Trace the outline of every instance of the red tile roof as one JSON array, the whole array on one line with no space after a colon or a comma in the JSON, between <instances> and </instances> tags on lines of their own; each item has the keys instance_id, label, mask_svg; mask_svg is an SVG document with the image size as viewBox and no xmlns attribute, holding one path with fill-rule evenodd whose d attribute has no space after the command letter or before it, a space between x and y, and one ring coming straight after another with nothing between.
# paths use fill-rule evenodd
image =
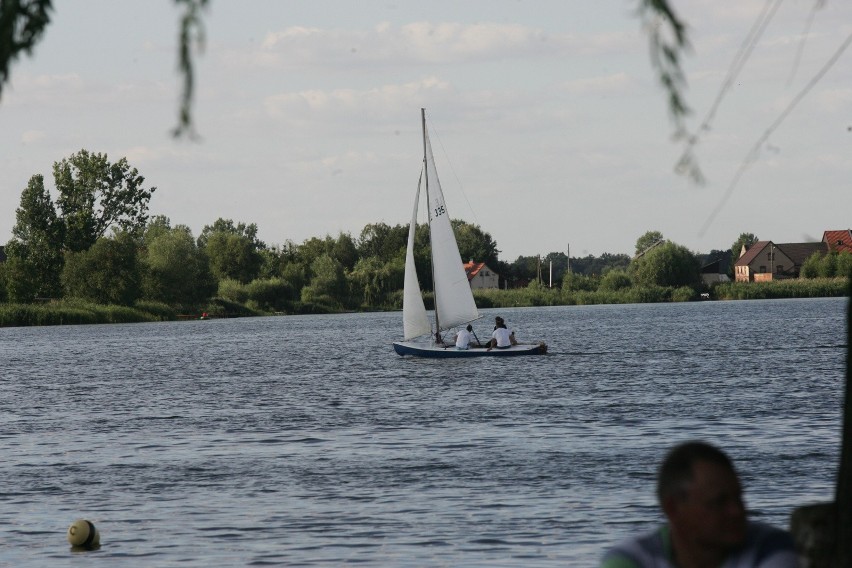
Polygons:
<instances>
[{"instance_id":1,"label":"red tile roof","mask_svg":"<svg viewBox=\"0 0 852 568\"><path fill-rule=\"evenodd\" d=\"M852 252L852 230L846 229L848 230L842 230L824 231L823 242L827 244L829 250L840 252L845 251Z\"/></svg>"},{"instance_id":2,"label":"red tile roof","mask_svg":"<svg viewBox=\"0 0 852 568\"><path fill-rule=\"evenodd\" d=\"M467 275L469 281L473 279L485 266L484 262L477 263L473 261L470 261L464 264L464 268Z\"/></svg>"}]
</instances>

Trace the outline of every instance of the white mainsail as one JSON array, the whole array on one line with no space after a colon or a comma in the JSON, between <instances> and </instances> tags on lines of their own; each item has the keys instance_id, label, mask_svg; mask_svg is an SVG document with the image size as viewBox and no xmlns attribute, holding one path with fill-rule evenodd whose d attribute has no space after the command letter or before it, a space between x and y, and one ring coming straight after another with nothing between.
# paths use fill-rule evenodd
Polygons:
<instances>
[{"instance_id":1,"label":"white mainsail","mask_svg":"<svg viewBox=\"0 0 852 568\"><path fill-rule=\"evenodd\" d=\"M463 266L435 166L431 145L424 119L424 138L426 169L426 184L429 203L430 229L432 253L434 288L437 317L441 331L480 318L478 313L468 279Z\"/></svg>"},{"instance_id":2,"label":"white mainsail","mask_svg":"<svg viewBox=\"0 0 852 568\"><path fill-rule=\"evenodd\" d=\"M403 305L403 315L404 337L407 340L431 333L431 327L424 304L414 262L414 245L420 190L420 181L419 181L415 200L413 213L409 230L406 258Z\"/></svg>"}]
</instances>

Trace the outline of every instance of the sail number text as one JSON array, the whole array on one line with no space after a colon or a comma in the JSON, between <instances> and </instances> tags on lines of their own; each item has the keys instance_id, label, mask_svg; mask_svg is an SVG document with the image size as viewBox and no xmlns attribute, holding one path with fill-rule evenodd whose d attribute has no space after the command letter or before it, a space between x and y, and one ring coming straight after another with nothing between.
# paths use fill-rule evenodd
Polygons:
<instances>
[{"instance_id":1,"label":"sail number text","mask_svg":"<svg viewBox=\"0 0 852 568\"><path fill-rule=\"evenodd\" d=\"M442 205L434 209L434 217L438 217L446 213L445 207Z\"/></svg>"}]
</instances>

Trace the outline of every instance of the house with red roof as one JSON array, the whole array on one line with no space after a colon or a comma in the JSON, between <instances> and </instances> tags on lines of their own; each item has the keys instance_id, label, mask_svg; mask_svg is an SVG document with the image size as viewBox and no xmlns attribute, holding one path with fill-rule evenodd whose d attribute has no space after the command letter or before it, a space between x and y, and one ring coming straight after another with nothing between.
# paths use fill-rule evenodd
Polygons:
<instances>
[{"instance_id":1,"label":"house with red roof","mask_svg":"<svg viewBox=\"0 0 852 568\"><path fill-rule=\"evenodd\" d=\"M483 262L476 263L472 260L464 264L464 267L471 289L495 289L499 288L499 275L492 270Z\"/></svg>"},{"instance_id":2,"label":"house with red roof","mask_svg":"<svg viewBox=\"0 0 852 568\"><path fill-rule=\"evenodd\" d=\"M762 281L798 277L800 270L806 259L815 253L825 254L829 249L825 241L810 243L782 243L776 244L771 241L759 241L742 251L734 266L735 281L739 282Z\"/></svg>"},{"instance_id":3,"label":"house with red roof","mask_svg":"<svg viewBox=\"0 0 852 568\"><path fill-rule=\"evenodd\" d=\"M823 237L823 241L831 252L837 252L839 253L845 251L852 253L852 230L848 229L844 230L825 231Z\"/></svg>"}]
</instances>

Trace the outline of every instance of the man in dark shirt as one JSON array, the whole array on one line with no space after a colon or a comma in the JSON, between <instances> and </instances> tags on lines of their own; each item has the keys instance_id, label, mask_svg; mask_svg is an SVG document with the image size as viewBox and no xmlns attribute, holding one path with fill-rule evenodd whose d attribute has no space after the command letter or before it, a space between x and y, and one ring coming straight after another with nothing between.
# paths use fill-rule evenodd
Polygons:
<instances>
[{"instance_id":1,"label":"man in dark shirt","mask_svg":"<svg viewBox=\"0 0 852 568\"><path fill-rule=\"evenodd\" d=\"M601 568L797 568L799 564L793 541L787 532L762 523L748 522L738 477L728 456L718 448L702 442L687 442L672 449L663 461L658 475L657 496L668 523L652 533L625 541L608 552L604 557Z\"/></svg>"}]
</instances>

